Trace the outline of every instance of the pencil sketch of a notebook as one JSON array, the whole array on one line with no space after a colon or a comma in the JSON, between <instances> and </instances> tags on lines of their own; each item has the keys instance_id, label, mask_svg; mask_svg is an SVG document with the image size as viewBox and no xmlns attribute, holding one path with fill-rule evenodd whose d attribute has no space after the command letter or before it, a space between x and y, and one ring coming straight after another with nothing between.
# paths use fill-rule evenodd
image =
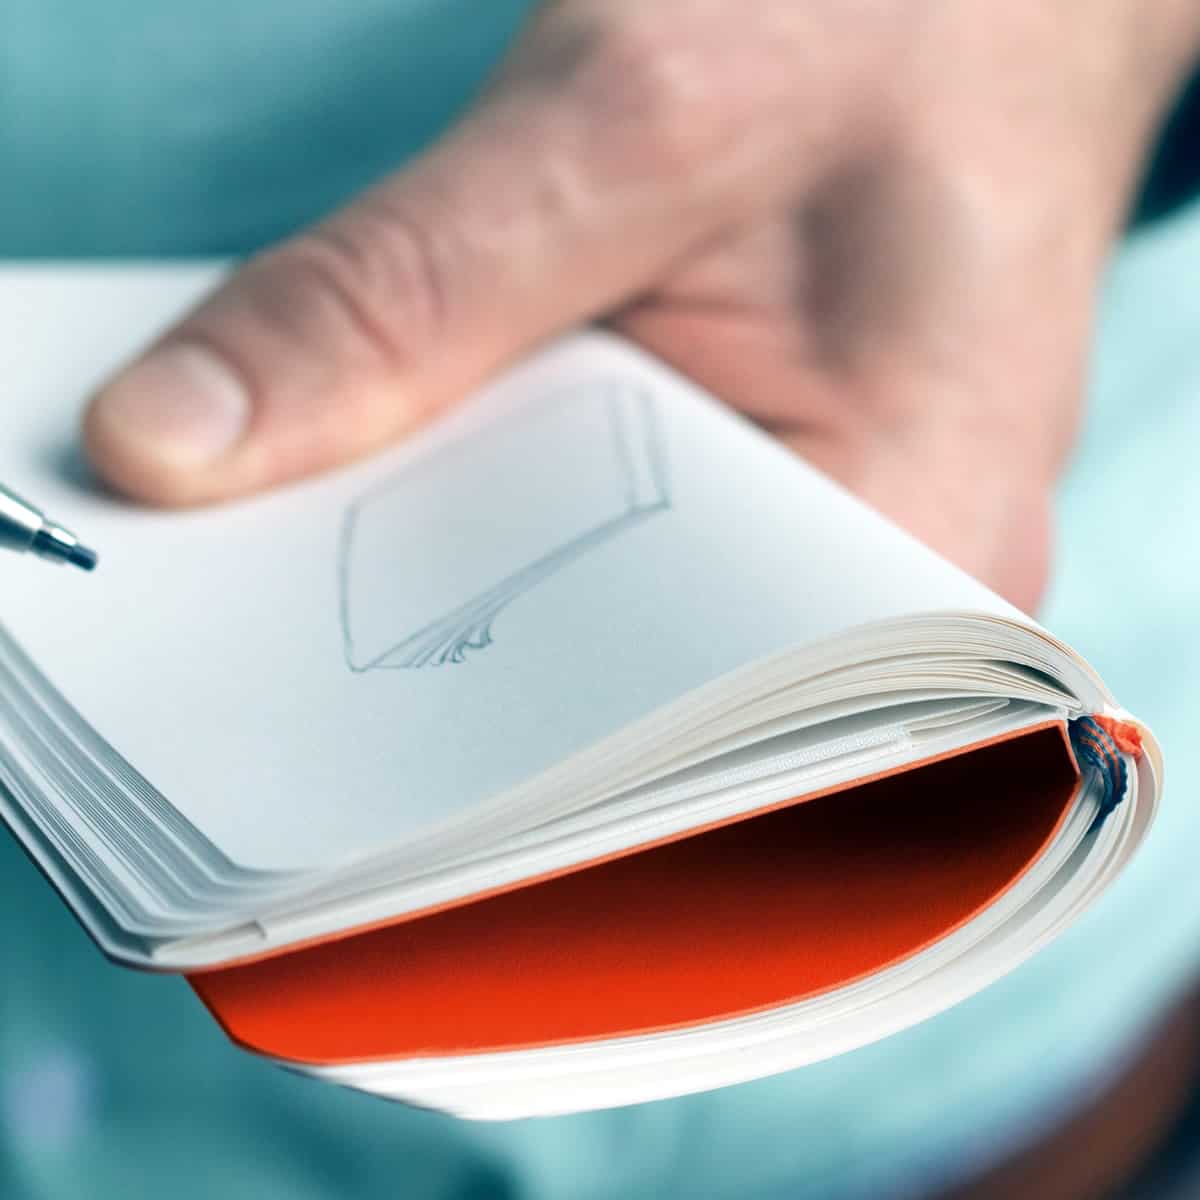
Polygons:
<instances>
[{"instance_id":1,"label":"pencil sketch of a notebook","mask_svg":"<svg viewBox=\"0 0 1200 1200\"><path fill-rule=\"evenodd\" d=\"M492 624L505 606L574 560L669 507L664 452L652 394L643 387L615 379L599 379L565 393L555 393L398 471L349 506L343 525L340 572L344 656L351 671L415 668L463 662L468 650L481 650L492 642Z\"/></svg>"},{"instance_id":2,"label":"pencil sketch of a notebook","mask_svg":"<svg viewBox=\"0 0 1200 1200\"><path fill-rule=\"evenodd\" d=\"M0 268L0 362L6 386L0 472L102 548L100 571L68 577L0 553L0 818L103 951L127 965L184 974L227 1036L248 1054L317 1080L464 1116L501 1120L615 1108L739 1083L830 1059L894 1035L984 990L1059 936L1116 883L1153 826L1164 768L1157 742L1070 647L664 363L608 330L580 329L539 346L401 447L259 500L181 515L147 510L78 487L48 450L77 437L78 400L218 282L210 272L151 269Z\"/></svg>"}]
</instances>

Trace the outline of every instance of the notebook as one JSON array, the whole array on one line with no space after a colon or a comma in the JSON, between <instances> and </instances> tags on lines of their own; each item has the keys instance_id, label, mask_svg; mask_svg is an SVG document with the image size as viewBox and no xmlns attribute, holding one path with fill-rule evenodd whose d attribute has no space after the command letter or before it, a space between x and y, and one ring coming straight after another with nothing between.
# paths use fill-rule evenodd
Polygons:
<instances>
[{"instance_id":1,"label":"notebook","mask_svg":"<svg viewBox=\"0 0 1200 1200\"><path fill-rule=\"evenodd\" d=\"M1157 744L1071 648L670 369L610 333L584 329L542 347L420 434L363 462L236 504L172 514L141 509L95 487L75 448L78 414L89 387L213 285L216 267L0 270L6 412L0 478L86 537L102 556L93 576L0 556L0 812L103 953L122 966L182 974L232 1041L249 1053L332 1083L475 1117L503 1118L594 1109L711 1088L836 1056L923 1020L987 986L1055 937L1119 876L1153 819L1162 771Z\"/></svg>"}]
</instances>

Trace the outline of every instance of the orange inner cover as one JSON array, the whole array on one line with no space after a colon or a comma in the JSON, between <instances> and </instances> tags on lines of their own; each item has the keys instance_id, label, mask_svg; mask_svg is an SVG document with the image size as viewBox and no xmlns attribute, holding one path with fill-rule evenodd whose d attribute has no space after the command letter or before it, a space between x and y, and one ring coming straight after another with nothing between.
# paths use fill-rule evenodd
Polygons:
<instances>
[{"instance_id":1,"label":"orange inner cover","mask_svg":"<svg viewBox=\"0 0 1200 1200\"><path fill-rule=\"evenodd\" d=\"M189 981L231 1037L256 1051L295 1061L317 1063L448 1055L530 1047L660 1030L770 1008L846 984L907 957L963 924L1016 881L1051 839L1069 807L1079 778L1061 726L1054 724L970 750L481 899L256 962L194 974Z\"/></svg>"}]
</instances>

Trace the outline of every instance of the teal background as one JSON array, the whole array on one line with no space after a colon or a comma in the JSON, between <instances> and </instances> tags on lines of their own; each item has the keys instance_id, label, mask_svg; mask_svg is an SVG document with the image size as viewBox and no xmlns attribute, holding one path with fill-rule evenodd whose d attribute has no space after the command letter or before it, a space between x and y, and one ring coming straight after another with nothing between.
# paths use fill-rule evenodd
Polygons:
<instances>
[{"instance_id":1,"label":"teal background","mask_svg":"<svg viewBox=\"0 0 1200 1200\"><path fill-rule=\"evenodd\" d=\"M467 103L531 7L531 0L287 0L211 0L186 4L178 0L0 0L0 256L219 254L246 252L316 217L420 148Z\"/></svg>"},{"instance_id":2,"label":"teal background","mask_svg":"<svg viewBox=\"0 0 1200 1200\"><path fill-rule=\"evenodd\" d=\"M1194 793L1200 774L1200 549L1200 480L1193 461L1200 438L1200 208L1135 235L1118 257L1105 295L1088 426L1060 496L1058 569L1045 621L1092 658L1121 698L1156 726L1171 772L1164 816L1132 870L1091 914L1050 950L983 995L912 1031L826 1064L717 1093L602 1114L504 1125L472 1125L318 1085L266 1067L231 1049L180 981L121 971L105 963L10 840L0 842L0 1197L227 1197L231 1200L477 1197L873 1197L915 1194L1019 1143L1103 1081L1200 959L1200 873L1193 869L1200 816ZM521 20L525 0L358 0L353 4L159 0L0 0L0 256L152 255L244 252L306 222L413 152L462 108ZM1194 151L1165 158L1146 193L1146 211L1162 211L1183 194Z\"/></svg>"}]
</instances>

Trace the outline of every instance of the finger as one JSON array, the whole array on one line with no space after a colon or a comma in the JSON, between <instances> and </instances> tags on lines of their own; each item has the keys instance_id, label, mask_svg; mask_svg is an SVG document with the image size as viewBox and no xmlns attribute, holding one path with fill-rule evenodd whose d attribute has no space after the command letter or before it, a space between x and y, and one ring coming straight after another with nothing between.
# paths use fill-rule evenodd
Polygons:
<instances>
[{"instance_id":1,"label":"finger","mask_svg":"<svg viewBox=\"0 0 1200 1200\"><path fill-rule=\"evenodd\" d=\"M428 154L322 224L252 261L95 397L85 418L86 447L101 475L117 489L152 503L189 504L227 498L344 462L394 439L450 402L533 342L620 302L705 234L737 196L726 148L714 143L719 122L699 123L685 110L686 88L660 60L652 34L626 36L566 15L571 6L557 5L534 24L512 63L477 110Z\"/></svg>"}]
</instances>

